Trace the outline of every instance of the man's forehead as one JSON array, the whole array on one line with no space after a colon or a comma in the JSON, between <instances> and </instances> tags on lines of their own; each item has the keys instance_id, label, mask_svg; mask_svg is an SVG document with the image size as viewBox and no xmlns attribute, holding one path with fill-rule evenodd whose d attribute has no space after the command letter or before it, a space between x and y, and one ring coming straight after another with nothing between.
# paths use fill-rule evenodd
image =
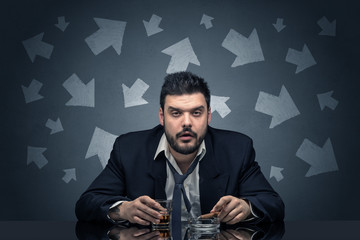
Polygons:
<instances>
[{"instance_id":1,"label":"man's forehead","mask_svg":"<svg viewBox=\"0 0 360 240\"><path fill-rule=\"evenodd\" d=\"M185 104L186 105L193 105L198 107L203 106L205 107L206 105L206 101L204 95L201 93L194 93L192 94L172 95L167 95L165 98L165 105L169 106L170 105L173 107L179 107Z\"/></svg>"}]
</instances>

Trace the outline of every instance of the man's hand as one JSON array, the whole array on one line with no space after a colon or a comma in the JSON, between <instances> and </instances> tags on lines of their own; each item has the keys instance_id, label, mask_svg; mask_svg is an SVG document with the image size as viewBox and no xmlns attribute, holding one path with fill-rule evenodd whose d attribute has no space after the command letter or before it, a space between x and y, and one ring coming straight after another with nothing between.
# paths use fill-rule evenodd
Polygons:
<instances>
[{"instance_id":1,"label":"man's hand","mask_svg":"<svg viewBox=\"0 0 360 240\"><path fill-rule=\"evenodd\" d=\"M109 213L109 217L114 220L118 220L123 219L127 220L132 223L136 223L142 225L150 225L150 223L160 223L161 214L157 211L165 211L165 209L158 203L154 200L147 196L142 196L132 201L126 201L121 204L114 209L110 209ZM154 209L159 209L157 210Z\"/></svg>"},{"instance_id":2,"label":"man's hand","mask_svg":"<svg viewBox=\"0 0 360 240\"><path fill-rule=\"evenodd\" d=\"M155 231L153 232L152 233L150 229L146 228L141 229L134 227L129 228L115 227L108 234L109 239L116 240L122 239L131 240L145 240L152 239L155 237L159 236L159 232Z\"/></svg>"},{"instance_id":3,"label":"man's hand","mask_svg":"<svg viewBox=\"0 0 360 240\"><path fill-rule=\"evenodd\" d=\"M233 196L224 196L218 201L211 211L211 212L215 212L219 211L220 212L218 216L219 220L227 224L235 224L246 219L251 213L249 204L244 200L242 199L237 198Z\"/></svg>"}]
</instances>

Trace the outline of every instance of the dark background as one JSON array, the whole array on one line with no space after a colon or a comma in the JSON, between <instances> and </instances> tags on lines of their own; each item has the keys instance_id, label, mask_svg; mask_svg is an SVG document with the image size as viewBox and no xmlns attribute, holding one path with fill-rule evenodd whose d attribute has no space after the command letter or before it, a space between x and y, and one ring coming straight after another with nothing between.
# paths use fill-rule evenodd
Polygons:
<instances>
[{"instance_id":1,"label":"dark background","mask_svg":"<svg viewBox=\"0 0 360 240\"><path fill-rule=\"evenodd\" d=\"M210 126L243 132L253 138L258 160L264 174L286 203L286 220L359 220L360 210L358 204L360 193L358 185L359 155L359 52L359 9L355 1L279 1L257 0L137 1L34 1L15 1L1 3L1 85L0 220L75 220L74 205L79 196L102 169L98 156L85 158L96 127L114 135L119 135L130 131L150 128L158 124L159 92L171 57L160 51L188 37L201 66L190 64L187 69L203 77L208 81L213 95L230 97L226 104L232 111L223 118L215 110ZM282 85L286 87L301 114L269 129L271 117L254 110L260 91L278 96ZM231 68L236 56L220 45L231 28L247 37L256 28L265 60ZM117 54L112 47L95 56L84 40L99 29L93 18L111 19L126 22L121 55ZM329 137L332 144L339 170L305 177L310 165L295 155L305 137L321 148ZM72 97L62 85L74 72L85 84L95 78L95 107L65 106ZM122 84L131 87L138 77L149 85L143 97L149 104L125 108ZM43 32L43 41L55 46L49 60L38 55L33 63L21 42ZM317 64L295 74L296 66L285 61L289 48L301 51L305 43L308 47ZM41 170L33 163L27 164L27 146L47 148L43 156L49 161ZM39 93L43 99L26 104L21 86L28 86L33 79L43 83ZM148 37L142 21L149 20L153 14L163 17L160 26L164 31ZM321 110L316 94L333 91L332 97L339 102L334 111L329 108ZM324 36L318 34L322 30L316 22L324 16L330 21L336 20L336 36ZM48 119L56 120L59 116L64 130L53 135L45 125ZM283 179L279 181L270 177L271 165L282 168ZM75 168L77 178L67 183L63 180L64 170ZM199 23L204 14L213 17L212 28L207 29ZM64 32L54 26L61 15L70 23ZM272 24L276 22L277 18L283 18L285 27L281 32L277 32Z\"/></svg>"}]
</instances>

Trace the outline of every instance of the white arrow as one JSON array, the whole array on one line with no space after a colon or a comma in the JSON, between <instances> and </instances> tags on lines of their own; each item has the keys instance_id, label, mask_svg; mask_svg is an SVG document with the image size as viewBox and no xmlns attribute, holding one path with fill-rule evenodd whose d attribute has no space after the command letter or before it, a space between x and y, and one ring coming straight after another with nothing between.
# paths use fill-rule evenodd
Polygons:
<instances>
[{"instance_id":1,"label":"white arrow","mask_svg":"<svg viewBox=\"0 0 360 240\"><path fill-rule=\"evenodd\" d=\"M180 71L186 71L187 68L190 62L199 66L200 66L200 62L198 61L197 57L194 52L190 42L189 38L185 38L179 42L161 51L164 53L171 56L171 59L166 72L169 74L172 73Z\"/></svg>"},{"instance_id":2,"label":"white arrow","mask_svg":"<svg viewBox=\"0 0 360 240\"><path fill-rule=\"evenodd\" d=\"M270 174L270 178L274 177L277 181L278 182L282 180L284 178L281 172L282 170L283 172L284 168L282 168L271 166Z\"/></svg>"},{"instance_id":3,"label":"white arrow","mask_svg":"<svg viewBox=\"0 0 360 240\"><path fill-rule=\"evenodd\" d=\"M305 176L308 177L319 174L334 171L338 171L338 167L333 149L330 139L328 138L323 147L321 148L313 143L309 139L305 139L297 151L295 155L307 163L311 165L310 169L308 171Z\"/></svg>"},{"instance_id":4,"label":"white arrow","mask_svg":"<svg viewBox=\"0 0 360 240\"><path fill-rule=\"evenodd\" d=\"M89 83L85 84L80 80L76 74L72 74L63 84L64 88L70 93L72 97L65 105L70 106L75 106L94 107L95 105L95 81L93 78Z\"/></svg>"},{"instance_id":5,"label":"white arrow","mask_svg":"<svg viewBox=\"0 0 360 240\"><path fill-rule=\"evenodd\" d=\"M282 86L279 97L264 92L260 92L257 101L255 108L256 111L272 116L271 124L269 128L272 128L291 118L292 118L300 114L296 106L288 92L284 86Z\"/></svg>"},{"instance_id":6,"label":"white arrow","mask_svg":"<svg viewBox=\"0 0 360 240\"><path fill-rule=\"evenodd\" d=\"M103 168L105 168L111 153L112 147L117 136L116 136L105 131L97 127L96 127L89 146L85 157L86 159L91 157L97 155Z\"/></svg>"},{"instance_id":7,"label":"white arrow","mask_svg":"<svg viewBox=\"0 0 360 240\"><path fill-rule=\"evenodd\" d=\"M226 101L231 97L224 97L211 95L210 106L211 104L211 112L217 111L222 118L223 118L228 115L231 111L229 107L226 105Z\"/></svg>"},{"instance_id":8,"label":"white arrow","mask_svg":"<svg viewBox=\"0 0 360 240\"><path fill-rule=\"evenodd\" d=\"M43 98L44 97L40 95L39 92L43 84L35 79L34 78L28 87L22 86L21 85L25 99L26 104L30 103L31 102L39 100Z\"/></svg>"},{"instance_id":9,"label":"white arrow","mask_svg":"<svg viewBox=\"0 0 360 240\"><path fill-rule=\"evenodd\" d=\"M211 21L214 19L213 17L203 14L200 24L200 25L204 24L205 28L208 29L212 27L213 26Z\"/></svg>"},{"instance_id":10,"label":"white arrow","mask_svg":"<svg viewBox=\"0 0 360 240\"><path fill-rule=\"evenodd\" d=\"M287 26L283 24L283 19L281 18L277 18L276 24L275 22L273 25L277 31L278 32L282 31L282 30Z\"/></svg>"},{"instance_id":11,"label":"white arrow","mask_svg":"<svg viewBox=\"0 0 360 240\"><path fill-rule=\"evenodd\" d=\"M53 134L63 131L63 129L60 119L58 118L56 122L50 119L48 119L46 123L46 128L47 126L50 130L51 128L51 133L49 134Z\"/></svg>"},{"instance_id":12,"label":"white arrow","mask_svg":"<svg viewBox=\"0 0 360 240\"><path fill-rule=\"evenodd\" d=\"M338 101L336 99L332 98L333 91L330 91L325 93L319 94L317 94L317 95L321 110L324 110L325 107L327 107L333 110L335 109L338 104Z\"/></svg>"},{"instance_id":13,"label":"white arrow","mask_svg":"<svg viewBox=\"0 0 360 240\"><path fill-rule=\"evenodd\" d=\"M124 97L124 102L125 108L141 105L147 104L148 102L144 99L142 97L146 91L149 87L145 82L140 79L137 79L133 85L129 89L126 85L122 84L123 91Z\"/></svg>"},{"instance_id":14,"label":"white arrow","mask_svg":"<svg viewBox=\"0 0 360 240\"><path fill-rule=\"evenodd\" d=\"M44 152L48 149L45 148L35 147L28 146L27 153L27 165L28 165L32 162L34 162L37 166L40 169L45 166L48 162L48 160L44 157L43 152Z\"/></svg>"},{"instance_id":15,"label":"white arrow","mask_svg":"<svg viewBox=\"0 0 360 240\"><path fill-rule=\"evenodd\" d=\"M65 183L69 183L73 178L74 181L78 180L76 178L76 169L74 168L70 169L65 169L63 170L65 173L64 177L62 179Z\"/></svg>"},{"instance_id":16,"label":"white arrow","mask_svg":"<svg viewBox=\"0 0 360 240\"><path fill-rule=\"evenodd\" d=\"M65 22L65 18L63 15L62 17L58 17L58 23L54 25L57 27L62 31L64 32L69 24L69 22Z\"/></svg>"},{"instance_id":17,"label":"white arrow","mask_svg":"<svg viewBox=\"0 0 360 240\"><path fill-rule=\"evenodd\" d=\"M222 43L222 46L237 56L231 67L235 67L255 62L264 61L264 57L262 51L262 50L256 29L254 28L248 39L231 28L228 34Z\"/></svg>"},{"instance_id":18,"label":"white arrow","mask_svg":"<svg viewBox=\"0 0 360 240\"><path fill-rule=\"evenodd\" d=\"M32 62L34 62L37 55L49 59L52 53L54 47L52 45L42 41L44 34L45 33L41 33L37 35L22 42L27 53Z\"/></svg>"},{"instance_id":19,"label":"white arrow","mask_svg":"<svg viewBox=\"0 0 360 240\"><path fill-rule=\"evenodd\" d=\"M143 19L143 23L145 27L147 34L147 36L150 36L158 33L164 30L159 27L162 18L158 16L153 14L148 22L144 20Z\"/></svg>"},{"instance_id":20,"label":"white arrow","mask_svg":"<svg viewBox=\"0 0 360 240\"><path fill-rule=\"evenodd\" d=\"M103 51L111 46L114 48L118 55L120 55L122 45L123 37L126 25L126 22L97 18L93 18L100 29L85 39L85 40L89 47L96 56Z\"/></svg>"},{"instance_id":21,"label":"white arrow","mask_svg":"<svg viewBox=\"0 0 360 240\"><path fill-rule=\"evenodd\" d=\"M336 36L336 20L335 20L330 23L326 17L325 16L318 20L317 24L322 28L322 31L318 34L321 35L332 36Z\"/></svg>"},{"instance_id":22,"label":"white arrow","mask_svg":"<svg viewBox=\"0 0 360 240\"><path fill-rule=\"evenodd\" d=\"M296 72L296 74L316 64L316 62L306 44L305 43L301 52L290 48L289 47L288 51L285 61L297 65Z\"/></svg>"}]
</instances>

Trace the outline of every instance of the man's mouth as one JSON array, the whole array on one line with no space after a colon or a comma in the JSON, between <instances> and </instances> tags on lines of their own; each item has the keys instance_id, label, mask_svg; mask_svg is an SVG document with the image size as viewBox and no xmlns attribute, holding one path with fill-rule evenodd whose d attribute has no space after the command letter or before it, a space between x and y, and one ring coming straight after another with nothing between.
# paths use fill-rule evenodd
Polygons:
<instances>
[{"instance_id":1,"label":"man's mouth","mask_svg":"<svg viewBox=\"0 0 360 240\"><path fill-rule=\"evenodd\" d=\"M192 132L186 131L185 132L181 132L178 136L178 138L184 141L189 141L194 138L194 134Z\"/></svg>"}]
</instances>

